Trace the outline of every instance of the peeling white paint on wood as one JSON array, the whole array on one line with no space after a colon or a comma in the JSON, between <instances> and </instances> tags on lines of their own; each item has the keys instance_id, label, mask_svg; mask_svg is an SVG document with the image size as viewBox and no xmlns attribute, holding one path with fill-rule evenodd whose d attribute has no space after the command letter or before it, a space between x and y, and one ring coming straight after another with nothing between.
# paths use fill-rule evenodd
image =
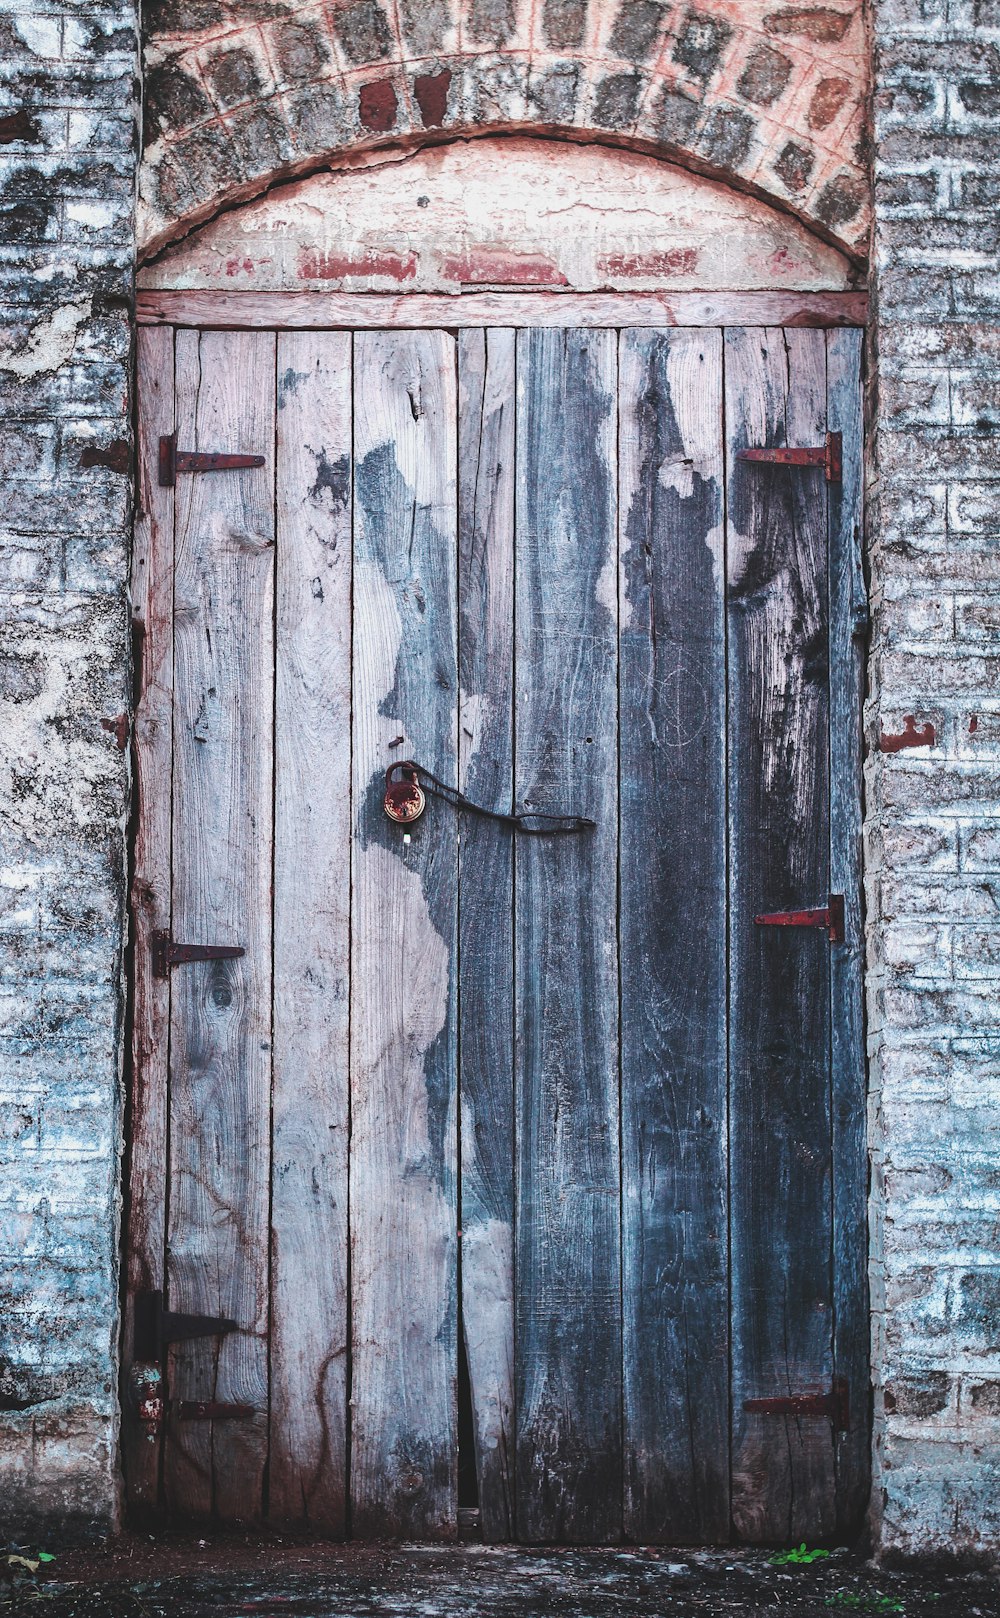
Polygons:
<instances>
[{"instance_id":1,"label":"peeling white paint on wood","mask_svg":"<svg viewBox=\"0 0 1000 1618\"><path fill-rule=\"evenodd\" d=\"M421 821L407 844L381 813L383 771L395 758L415 755L441 776L453 777L457 721L455 566L456 482L454 341L440 333L360 334L354 341L355 562L354 579L353 787L355 834L352 875L351 1002L351 1279L353 1404L351 1466L352 1532L358 1537L452 1537L455 1531L457 1183L455 930L457 922L457 844ZM402 734L407 752L392 749Z\"/></svg>"}]
</instances>

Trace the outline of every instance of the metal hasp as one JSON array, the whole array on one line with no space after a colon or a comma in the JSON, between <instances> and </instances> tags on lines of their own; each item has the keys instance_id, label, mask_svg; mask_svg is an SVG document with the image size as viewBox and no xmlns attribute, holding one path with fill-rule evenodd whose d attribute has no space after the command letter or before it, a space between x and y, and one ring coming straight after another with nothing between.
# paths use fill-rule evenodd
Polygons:
<instances>
[{"instance_id":1,"label":"metal hasp","mask_svg":"<svg viewBox=\"0 0 1000 1618\"><path fill-rule=\"evenodd\" d=\"M737 452L737 459L753 463L763 463L784 466L823 467L827 482L840 483L842 479L842 434L838 432L828 432L823 445L818 447L796 448L747 448Z\"/></svg>"},{"instance_id":2,"label":"metal hasp","mask_svg":"<svg viewBox=\"0 0 1000 1618\"><path fill-rule=\"evenodd\" d=\"M134 1302L134 1351L137 1362L159 1362L162 1358L162 1350L168 1344L200 1337L224 1334L238 1329L238 1322L232 1319L174 1312L164 1309L162 1291L149 1291L136 1294Z\"/></svg>"},{"instance_id":3,"label":"metal hasp","mask_svg":"<svg viewBox=\"0 0 1000 1618\"><path fill-rule=\"evenodd\" d=\"M830 1391L826 1393L789 1395L747 1400L743 1403L744 1412L768 1415L827 1418L831 1421L834 1432L846 1432L850 1430L850 1407L848 1382L845 1378L835 1378Z\"/></svg>"},{"instance_id":4,"label":"metal hasp","mask_svg":"<svg viewBox=\"0 0 1000 1618\"><path fill-rule=\"evenodd\" d=\"M175 487L177 473L215 472L235 469L261 467L265 466L265 456L259 455L218 452L190 452L177 449L177 433L159 438L158 469L158 479L160 487Z\"/></svg>"},{"instance_id":5,"label":"metal hasp","mask_svg":"<svg viewBox=\"0 0 1000 1618\"><path fill-rule=\"evenodd\" d=\"M756 926L777 926L822 929L826 930L830 943L843 943L845 939L845 911L843 895L831 894L827 906L756 914L753 921Z\"/></svg>"},{"instance_id":6,"label":"metal hasp","mask_svg":"<svg viewBox=\"0 0 1000 1618\"><path fill-rule=\"evenodd\" d=\"M153 930L151 942L153 961L153 977L166 978L172 965L220 959L235 959L245 956L245 947L239 946L174 943L168 930Z\"/></svg>"}]
</instances>

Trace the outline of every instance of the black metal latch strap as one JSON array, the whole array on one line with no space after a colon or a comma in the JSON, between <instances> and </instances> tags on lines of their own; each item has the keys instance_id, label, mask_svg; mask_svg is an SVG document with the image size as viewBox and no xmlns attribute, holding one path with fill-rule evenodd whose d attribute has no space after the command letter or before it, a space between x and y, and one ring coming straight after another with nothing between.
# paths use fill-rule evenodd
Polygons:
<instances>
[{"instance_id":1,"label":"black metal latch strap","mask_svg":"<svg viewBox=\"0 0 1000 1618\"><path fill-rule=\"evenodd\" d=\"M238 1322L229 1318L191 1314L167 1310L164 1306L162 1291L148 1291L136 1294L134 1302L134 1354L138 1361L160 1361L164 1347L169 1344L201 1337L225 1334L238 1329Z\"/></svg>"},{"instance_id":2,"label":"black metal latch strap","mask_svg":"<svg viewBox=\"0 0 1000 1618\"><path fill-rule=\"evenodd\" d=\"M226 959L235 959L245 956L245 947L239 946L174 943L168 930L154 930L152 937L153 975L157 978L167 978L171 966L193 962Z\"/></svg>"},{"instance_id":3,"label":"black metal latch strap","mask_svg":"<svg viewBox=\"0 0 1000 1618\"><path fill-rule=\"evenodd\" d=\"M264 467L265 457L261 455L220 452L197 452L178 450L177 445L177 433L160 437L158 459L158 482L161 487L175 487L177 473L215 472L243 468Z\"/></svg>"},{"instance_id":4,"label":"black metal latch strap","mask_svg":"<svg viewBox=\"0 0 1000 1618\"><path fill-rule=\"evenodd\" d=\"M383 804L388 817L400 823L417 819L423 811L423 785L428 793L458 810L463 810L497 822L523 834L536 836L577 833L595 828L596 822L592 818L574 813L552 813L528 810L517 812L495 810L470 800L459 789L446 784L414 759L391 764L386 773L386 786ZM403 776L402 782L393 782L393 775L398 772Z\"/></svg>"},{"instance_id":5,"label":"black metal latch strap","mask_svg":"<svg viewBox=\"0 0 1000 1618\"><path fill-rule=\"evenodd\" d=\"M773 448L753 447L738 451L736 458L750 463L784 466L823 467L827 482L839 484L842 480L842 433L829 431L822 446L800 448L778 447Z\"/></svg>"}]
</instances>

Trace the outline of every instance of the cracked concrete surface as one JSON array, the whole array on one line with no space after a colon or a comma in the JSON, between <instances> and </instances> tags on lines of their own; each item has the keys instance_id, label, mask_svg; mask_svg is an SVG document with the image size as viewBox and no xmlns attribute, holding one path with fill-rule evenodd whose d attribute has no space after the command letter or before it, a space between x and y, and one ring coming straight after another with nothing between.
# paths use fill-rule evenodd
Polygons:
<instances>
[{"instance_id":1,"label":"cracked concrete surface","mask_svg":"<svg viewBox=\"0 0 1000 1618\"><path fill-rule=\"evenodd\" d=\"M899 1614L904 1618L996 1618L1000 1613L1000 1581L993 1577L950 1569L883 1569L841 1550L806 1565L773 1565L768 1552L696 1551L657 1547L622 1550L497 1548L474 1545L428 1547L374 1545L312 1546L246 1538L216 1540L138 1535L98 1548L57 1557L41 1586L30 1576L5 1602L0 1585L0 1614L66 1618L234 1618L238 1615L296 1615L300 1618L582 1618L679 1618L707 1614L805 1618L847 1613Z\"/></svg>"}]
</instances>

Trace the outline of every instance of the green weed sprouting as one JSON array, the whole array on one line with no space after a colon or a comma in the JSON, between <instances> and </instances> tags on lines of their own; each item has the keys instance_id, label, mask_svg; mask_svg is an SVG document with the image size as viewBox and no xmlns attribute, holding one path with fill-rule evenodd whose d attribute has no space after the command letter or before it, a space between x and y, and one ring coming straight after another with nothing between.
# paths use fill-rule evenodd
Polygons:
<instances>
[{"instance_id":1,"label":"green weed sprouting","mask_svg":"<svg viewBox=\"0 0 1000 1618\"><path fill-rule=\"evenodd\" d=\"M769 1558L770 1564L775 1566L798 1565L807 1565L829 1556L829 1552L825 1549L818 1548L808 1549L806 1543L802 1542L799 1546L775 1554Z\"/></svg>"}]
</instances>

